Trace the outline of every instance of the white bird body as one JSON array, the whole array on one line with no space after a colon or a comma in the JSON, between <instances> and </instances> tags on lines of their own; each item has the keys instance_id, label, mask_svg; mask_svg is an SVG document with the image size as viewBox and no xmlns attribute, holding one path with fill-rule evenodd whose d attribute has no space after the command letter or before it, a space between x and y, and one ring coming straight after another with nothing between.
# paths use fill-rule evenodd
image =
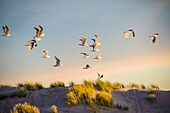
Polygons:
<instances>
[{"instance_id":1,"label":"white bird body","mask_svg":"<svg viewBox=\"0 0 170 113\"><path fill-rule=\"evenodd\" d=\"M48 51L43 51L44 55L42 58L50 58L49 53Z\"/></svg>"}]
</instances>

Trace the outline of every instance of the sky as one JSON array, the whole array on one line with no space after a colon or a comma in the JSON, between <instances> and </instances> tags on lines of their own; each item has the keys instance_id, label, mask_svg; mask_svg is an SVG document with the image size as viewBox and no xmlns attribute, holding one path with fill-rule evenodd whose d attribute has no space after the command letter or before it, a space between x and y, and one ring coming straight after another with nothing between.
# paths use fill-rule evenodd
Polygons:
<instances>
[{"instance_id":1,"label":"sky","mask_svg":"<svg viewBox=\"0 0 170 113\"><path fill-rule=\"evenodd\" d=\"M34 82L40 82L44 85L48 86L51 82L58 81L62 81L66 83L73 81L76 83L81 83L84 79L89 80L97 80L97 73L103 74L104 76L102 80L108 80L112 82L120 82L124 84L135 83L147 85L152 84L156 84L162 89L170 89L170 39L169 35L170 29L170 0L144 0L140 1L132 0L73 0L70 1L66 0L36 0L38 1L31 0L27 1L19 0L0 0L0 25L2 26L7 25L10 30L11 37L6 37L0 36L0 84L4 84L15 85L21 82L23 83L27 81ZM27 41L32 39L36 32L35 32L34 27L38 27L40 24L44 29L44 33L45 35L35 48L30 52L28 52L26 47ZM97 34L100 38L101 45L99 47L100 51L96 53L91 51L92 48L79 46L81 36L86 36L88 45L93 43L92 39ZM136 36L134 37L130 36L128 40L126 41L123 33L129 29L134 29ZM55 61L54 56L57 56L63 62L64 66L54 68ZM159 33L160 35L157 39L155 44L152 44L150 36L155 33ZM49 51L50 58L46 59L42 58L44 49L45 50ZM91 55L89 59L84 59L80 53L83 52L87 52ZM101 53L103 59L99 60L93 59L97 53ZM92 69L84 70L83 67L87 64L91 64ZM1 28L1 34L4 32Z\"/></svg>"}]
</instances>

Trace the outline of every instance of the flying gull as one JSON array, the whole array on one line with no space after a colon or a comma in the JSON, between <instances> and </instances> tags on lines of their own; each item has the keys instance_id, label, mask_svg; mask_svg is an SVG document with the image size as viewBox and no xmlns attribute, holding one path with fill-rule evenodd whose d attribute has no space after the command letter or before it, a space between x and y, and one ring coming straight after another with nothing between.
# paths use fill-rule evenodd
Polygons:
<instances>
[{"instance_id":1,"label":"flying gull","mask_svg":"<svg viewBox=\"0 0 170 113\"><path fill-rule=\"evenodd\" d=\"M50 58L49 53L48 51L43 51L44 55L42 58Z\"/></svg>"},{"instance_id":2,"label":"flying gull","mask_svg":"<svg viewBox=\"0 0 170 113\"><path fill-rule=\"evenodd\" d=\"M56 64L52 66L55 66L53 67L63 66L65 64L61 63L60 59L55 56L54 55L56 62Z\"/></svg>"},{"instance_id":3,"label":"flying gull","mask_svg":"<svg viewBox=\"0 0 170 113\"><path fill-rule=\"evenodd\" d=\"M94 58L95 59L102 59L101 54L102 53L98 53Z\"/></svg>"},{"instance_id":4,"label":"flying gull","mask_svg":"<svg viewBox=\"0 0 170 113\"><path fill-rule=\"evenodd\" d=\"M82 43L78 45L84 46L87 46L88 44L86 42L87 38L86 40L86 37L81 36L80 39L81 37L80 41L82 41Z\"/></svg>"},{"instance_id":5,"label":"flying gull","mask_svg":"<svg viewBox=\"0 0 170 113\"><path fill-rule=\"evenodd\" d=\"M101 43L99 43L99 39L101 39L97 36L99 35L94 35L95 37L95 39L91 38L93 39L90 39L94 41L94 44L90 45L92 46L98 44L96 45L101 45Z\"/></svg>"},{"instance_id":6,"label":"flying gull","mask_svg":"<svg viewBox=\"0 0 170 113\"><path fill-rule=\"evenodd\" d=\"M152 43L155 43L156 39L159 35L160 34L156 33L148 37L151 37L152 41Z\"/></svg>"},{"instance_id":7,"label":"flying gull","mask_svg":"<svg viewBox=\"0 0 170 113\"><path fill-rule=\"evenodd\" d=\"M9 35L9 30L8 26L4 25L6 26L2 26L3 30L3 35L1 36L5 36L8 37L12 35L10 33Z\"/></svg>"},{"instance_id":8,"label":"flying gull","mask_svg":"<svg viewBox=\"0 0 170 113\"><path fill-rule=\"evenodd\" d=\"M89 58L89 54L87 53L80 53L84 55L83 59L84 58Z\"/></svg>"},{"instance_id":9,"label":"flying gull","mask_svg":"<svg viewBox=\"0 0 170 113\"><path fill-rule=\"evenodd\" d=\"M27 46L29 52L30 51L31 51L35 45L36 47L37 45L37 44L35 40L29 40L25 46Z\"/></svg>"},{"instance_id":10,"label":"flying gull","mask_svg":"<svg viewBox=\"0 0 170 113\"><path fill-rule=\"evenodd\" d=\"M135 37L135 33L134 30L130 29L129 30L124 32L125 38L127 41L130 34L134 35L132 36Z\"/></svg>"},{"instance_id":11,"label":"flying gull","mask_svg":"<svg viewBox=\"0 0 170 113\"><path fill-rule=\"evenodd\" d=\"M87 69L92 68L88 63L83 69Z\"/></svg>"},{"instance_id":12,"label":"flying gull","mask_svg":"<svg viewBox=\"0 0 170 113\"><path fill-rule=\"evenodd\" d=\"M101 76L98 72L97 75L98 73L98 79L96 80L101 80L99 79L103 78L103 73Z\"/></svg>"},{"instance_id":13,"label":"flying gull","mask_svg":"<svg viewBox=\"0 0 170 113\"><path fill-rule=\"evenodd\" d=\"M93 48L92 52L98 52L99 51L98 46L100 45L96 44L93 44L95 45L90 45L90 47L94 47Z\"/></svg>"}]
</instances>

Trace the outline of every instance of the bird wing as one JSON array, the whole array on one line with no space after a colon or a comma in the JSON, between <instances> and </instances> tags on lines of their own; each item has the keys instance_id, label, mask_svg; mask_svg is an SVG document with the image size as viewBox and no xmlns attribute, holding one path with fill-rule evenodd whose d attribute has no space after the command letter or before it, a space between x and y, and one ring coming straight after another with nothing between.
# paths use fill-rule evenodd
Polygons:
<instances>
[{"instance_id":1,"label":"bird wing","mask_svg":"<svg viewBox=\"0 0 170 113\"><path fill-rule=\"evenodd\" d=\"M3 30L3 34L6 34L6 27L2 26Z\"/></svg>"},{"instance_id":2,"label":"bird wing","mask_svg":"<svg viewBox=\"0 0 170 113\"><path fill-rule=\"evenodd\" d=\"M94 45L96 43L96 39L90 39L94 41Z\"/></svg>"},{"instance_id":3,"label":"bird wing","mask_svg":"<svg viewBox=\"0 0 170 113\"><path fill-rule=\"evenodd\" d=\"M155 43L156 39L156 37L154 36L152 36L152 42Z\"/></svg>"},{"instance_id":4,"label":"bird wing","mask_svg":"<svg viewBox=\"0 0 170 113\"><path fill-rule=\"evenodd\" d=\"M5 31L7 35L9 31L9 30L8 26L5 25L6 30Z\"/></svg>"},{"instance_id":5,"label":"bird wing","mask_svg":"<svg viewBox=\"0 0 170 113\"><path fill-rule=\"evenodd\" d=\"M34 37L38 37L39 36L39 32L40 32L38 28L34 27L34 28L36 31L36 36Z\"/></svg>"},{"instance_id":6,"label":"bird wing","mask_svg":"<svg viewBox=\"0 0 170 113\"><path fill-rule=\"evenodd\" d=\"M98 73L97 73L99 78L100 78L100 74Z\"/></svg>"},{"instance_id":7,"label":"bird wing","mask_svg":"<svg viewBox=\"0 0 170 113\"><path fill-rule=\"evenodd\" d=\"M40 24L39 27L39 35L42 35L43 28Z\"/></svg>"},{"instance_id":8,"label":"bird wing","mask_svg":"<svg viewBox=\"0 0 170 113\"><path fill-rule=\"evenodd\" d=\"M135 32L133 30L132 34L134 38L135 36Z\"/></svg>"},{"instance_id":9,"label":"bird wing","mask_svg":"<svg viewBox=\"0 0 170 113\"><path fill-rule=\"evenodd\" d=\"M56 60L56 63L59 64L60 64L60 59L59 59L55 56L54 56Z\"/></svg>"},{"instance_id":10,"label":"bird wing","mask_svg":"<svg viewBox=\"0 0 170 113\"><path fill-rule=\"evenodd\" d=\"M95 35L95 43L97 44L99 42L99 38L98 35Z\"/></svg>"},{"instance_id":11,"label":"bird wing","mask_svg":"<svg viewBox=\"0 0 170 113\"><path fill-rule=\"evenodd\" d=\"M83 40L81 40L83 45L85 44L86 40L86 38L84 37L79 37Z\"/></svg>"}]
</instances>

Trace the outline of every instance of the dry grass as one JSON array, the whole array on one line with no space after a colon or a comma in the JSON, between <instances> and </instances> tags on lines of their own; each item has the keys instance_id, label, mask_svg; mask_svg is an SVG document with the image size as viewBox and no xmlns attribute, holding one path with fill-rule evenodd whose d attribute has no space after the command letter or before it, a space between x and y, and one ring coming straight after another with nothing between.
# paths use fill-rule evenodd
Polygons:
<instances>
[{"instance_id":1,"label":"dry grass","mask_svg":"<svg viewBox=\"0 0 170 113\"><path fill-rule=\"evenodd\" d=\"M24 104L20 104L20 103L15 105L11 111L11 113L40 113L39 109L37 107L33 106L26 102Z\"/></svg>"}]
</instances>

